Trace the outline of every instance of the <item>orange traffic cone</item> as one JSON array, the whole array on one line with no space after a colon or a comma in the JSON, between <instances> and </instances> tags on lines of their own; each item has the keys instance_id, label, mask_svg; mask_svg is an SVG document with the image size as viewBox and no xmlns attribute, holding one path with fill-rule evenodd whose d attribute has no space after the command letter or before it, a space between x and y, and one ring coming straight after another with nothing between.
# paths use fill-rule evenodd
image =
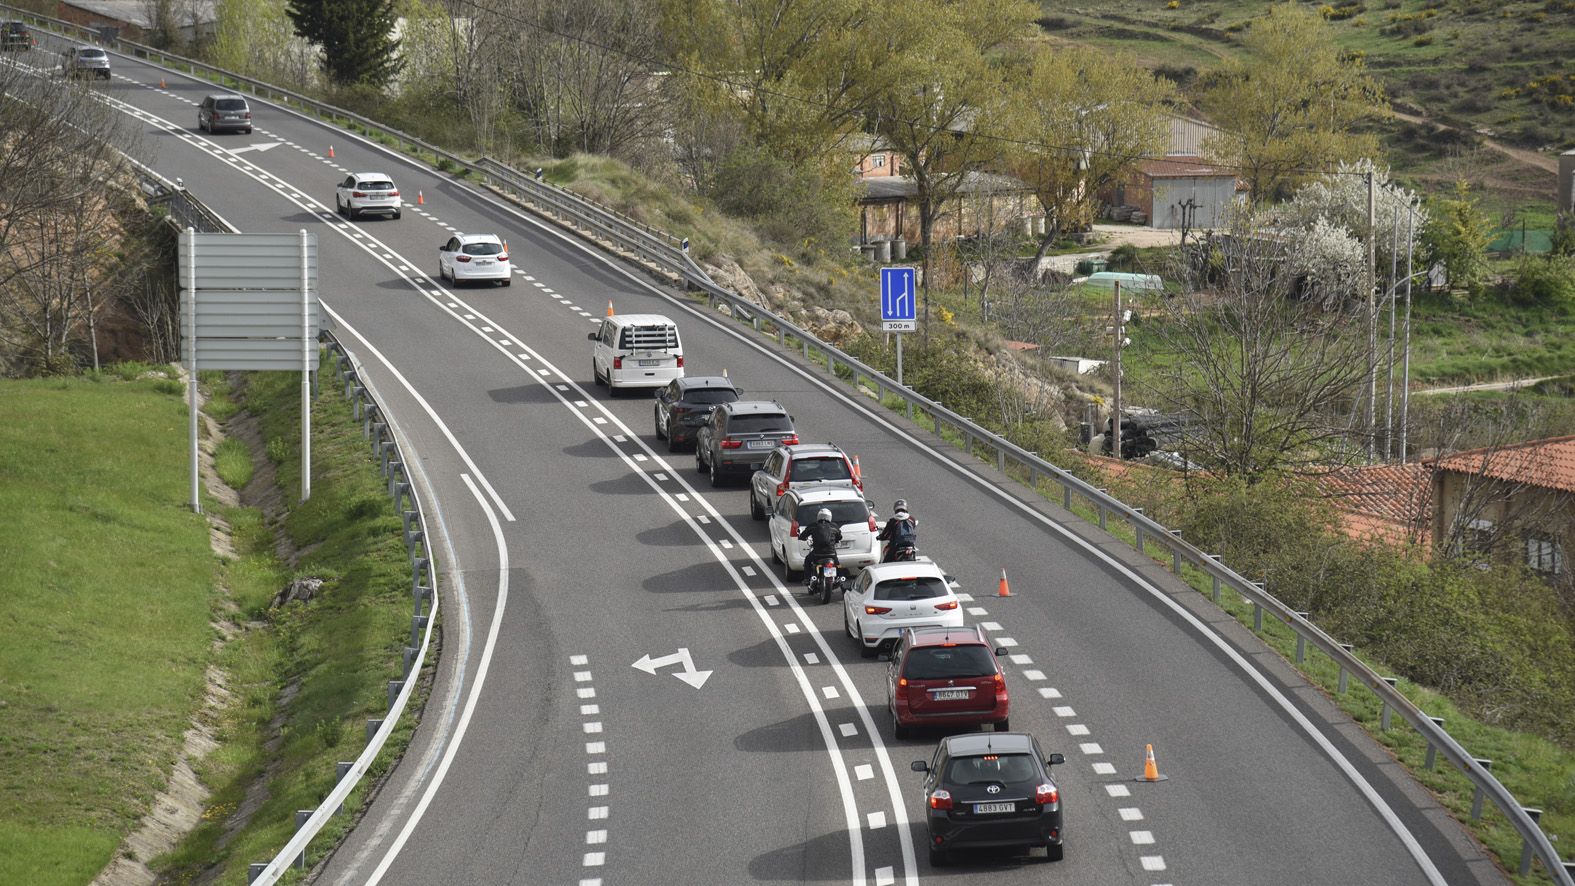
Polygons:
<instances>
[{"instance_id":1,"label":"orange traffic cone","mask_svg":"<svg viewBox=\"0 0 1575 886\"><path fill-rule=\"evenodd\" d=\"M1142 782L1155 782L1168 779L1168 777L1159 773L1158 771L1152 744L1145 745L1144 773L1134 780Z\"/></svg>"},{"instance_id":2,"label":"orange traffic cone","mask_svg":"<svg viewBox=\"0 0 1575 886\"><path fill-rule=\"evenodd\" d=\"M335 155L334 149L332 145L329 145L327 156L334 159Z\"/></svg>"},{"instance_id":3,"label":"orange traffic cone","mask_svg":"<svg viewBox=\"0 0 1575 886\"><path fill-rule=\"evenodd\" d=\"M161 77L159 88L162 90L167 88L165 78Z\"/></svg>"},{"instance_id":4,"label":"orange traffic cone","mask_svg":"<svg viewBox=\"0 0 1575 886\"><path fill-rule=\"evenodd\" d=\"M611 317L615 315L614 306L612 300L609 299L606 312L606 316Z\"/></svg>"},{"instance_id":5,"label":"orange traffic cone","mask_svg":"<svg viewBox=\"0 0 1575 886\"><path fill-rule=\"evenodd\" d=\"M424 196L422 191L418 190L418 199L417 201L418 205L424 205Z\"/></svg>"},{"instance_id":6,"label":"orange traffic cone","mask_svg":"<svg viewBox=\"0 0 1575 886\"><path fill-rule=\"evenodd\" d=\"M998 586L998 597L1009 597L1011 595L1005 569L1003 568L1000 580Z\"/></svg>"},{"instance_id":7,"label":"orange traffic cone","mask_svg":"<svg viewBox=\"0 0 1575 886\"><path fill-rule=\"evenodd\" d=\"M862 473L858 455L854 455L852 461L852 470L855 480L861 484L862 484Z\"/></svg>"}]
</instances>

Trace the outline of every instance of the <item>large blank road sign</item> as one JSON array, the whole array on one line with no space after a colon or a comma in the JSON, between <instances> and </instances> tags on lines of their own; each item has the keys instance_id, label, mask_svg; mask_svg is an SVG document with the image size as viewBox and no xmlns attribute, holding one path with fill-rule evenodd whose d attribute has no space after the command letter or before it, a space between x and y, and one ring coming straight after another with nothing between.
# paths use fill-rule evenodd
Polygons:
<instances>
[{"instance_id":1,"label":"large blank road sign","mask_svg":"<svg viewBox=\"0 0 1575 886\"><path fill-rule=\"evenodd\" d=\"M182 291L182 353L201 369L302 371L317 369L318 350L315 344L319 327L317 280L317 241L314 234L257 234L201 233L188 230L180 235L178 283Z\"/></svg>"}]
</instances>

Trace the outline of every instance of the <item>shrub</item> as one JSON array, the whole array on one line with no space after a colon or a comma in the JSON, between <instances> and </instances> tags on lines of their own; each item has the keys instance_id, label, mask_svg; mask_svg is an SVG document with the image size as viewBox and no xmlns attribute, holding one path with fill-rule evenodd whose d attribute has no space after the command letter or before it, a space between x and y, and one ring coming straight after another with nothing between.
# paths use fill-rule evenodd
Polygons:
<instances>
[{"instance_id":1,"label":"shrub","mask_svg":"<svg viewBox=\"0 0 1575 886\"><path fill-rule=\"evenodd\" d=\"M1527 256L1522 258L1517 268L1513 284L1504 291L1505 299L1515 304L1549 306L1564 304L1575 304L1575 259L1559 255L1537 256Z\"/></svg>"}]
</instances>

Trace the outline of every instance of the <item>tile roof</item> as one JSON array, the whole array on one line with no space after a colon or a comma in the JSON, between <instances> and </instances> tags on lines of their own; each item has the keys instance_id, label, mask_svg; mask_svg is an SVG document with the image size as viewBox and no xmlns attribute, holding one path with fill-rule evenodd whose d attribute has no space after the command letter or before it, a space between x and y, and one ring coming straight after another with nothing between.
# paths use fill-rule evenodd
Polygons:
<instances>
[{"instance_id":1,"label":"tile roof","mask_svg":"<svg viewBox=\"0 0 1575 886\"><path fill-rule=\"evenodd\" d=\"M1424 464L1413 463L1341 469L1323 477L1319 485L1324 497L1342 512L1342 523L1348 535L1360 538L1377 536L1387 541L1399 542L1418 541L1430 523L1431 503L1431 469Z\"/></svg>"},{"instance_id":2,"label":"tile roof","mask_svg":"<svg viewBox=\"0 0 1575 886\"><path fill-rule=\"evenodd\" d=\"M1456 473L1477 474L1494 479L1567 492L1575 493L1575 434L1497 447L1490 447L1453 453L1431 462L1437 469Z\"/></svg>"},{"instance_id":3,"label":"tile roof","mask_svg":"<svg viewBox=\"0 0 1575 886\"><path fill-rule=\"evenodd\" d=\"M1148 160L1139 163L1138 168L1145 175L1151 178L1202 177L1236 178L1236 174L1231 170L1211 165L1199 160L1182 157L1172 157L1164 159Z\"/></svg>"}]
</instances>

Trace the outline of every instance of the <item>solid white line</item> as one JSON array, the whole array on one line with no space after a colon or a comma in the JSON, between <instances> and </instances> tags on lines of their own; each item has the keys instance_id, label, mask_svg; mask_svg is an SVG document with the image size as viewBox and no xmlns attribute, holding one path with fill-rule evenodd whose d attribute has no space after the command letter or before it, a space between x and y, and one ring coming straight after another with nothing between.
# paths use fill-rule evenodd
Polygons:
<instances>
[{"instance_id":1,"label":"solid white line","mask_svg":"<svg viewBox=\"0 0 1575 886\"><path fill-rule=\"evenodd\" d=\"M375 886L383 877L415 829L442 783L462 742L484 685L498 637L507 602L509 566L508 554L500 522L485 497L468 474L461 474L462 479L484 511L491 528L499 562L497 601L477 669L475 680L451 740L445 750L442 761L415 808L402 829L366 882L368 886Z\"/></svg>"}]
</instances>

